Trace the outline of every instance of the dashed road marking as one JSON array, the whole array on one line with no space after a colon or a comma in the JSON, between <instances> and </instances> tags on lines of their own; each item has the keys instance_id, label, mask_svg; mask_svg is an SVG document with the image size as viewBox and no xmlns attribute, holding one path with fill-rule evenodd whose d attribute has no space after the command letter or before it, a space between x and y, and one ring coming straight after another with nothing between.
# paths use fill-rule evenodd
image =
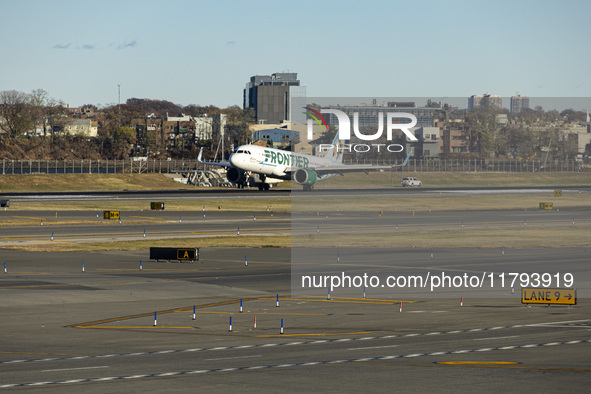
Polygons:
<instances>
[{"instance_id":1,"label":"dashed road marking","mask_svg":"<svg viewBox=\"0 0 591 394\"><path fill-rule=\"evenodd\" d=\"M89 359L116 357L122 357L165 354L191 352L249 349L257 348L286 346L307 345L336 343L346 341L360 341L390 339L396 339L440 335L448 335L473 332L476 330L479 332L483 332L501 329L509 329L527 327L524 325L510 325L506 326L474 329L456 330L440 332L415 333L351 338L327 339L322 340L304 341L280 343L273 343L246 345L203 348L182 349L129 353L98 355L90 355L28 359L0 361L0 365L5 364L36 362L42 362ZM282 337L282 335L270 335L267 337ZM530 346L541 346L539 345L525 345L525 347ZM317 334L308 334L311 335L319 335Z\"/></svg>"},{"instance_id":2,"label":"dashed road marking","mask_svg":"<svg viewBox=\"0 0 591 394\"><path fill-rule=\"evenodd\" d=\"M56 384L85 383L90 382L109 381L125 379L138 379L156 377L167 377L207 373L224 372L245 371L263 369L286 368L293 367L323 365L351 363L361 363L375 361L398 359L445 355L461 354L488 351L519 349L535 346L568 345L573 344L590 343L591 339L580 340L524 345L509 346L492 348L458 350L441 352L419 353L413 354L351 359L304 362L288 364L263 365L257 366L240 367L217 369L211 369L188 371L169 372L137 375L121 376L55 381L10 384L0 385L0 388L6 388L49 385Z\"/></svg>"}]
</instances>

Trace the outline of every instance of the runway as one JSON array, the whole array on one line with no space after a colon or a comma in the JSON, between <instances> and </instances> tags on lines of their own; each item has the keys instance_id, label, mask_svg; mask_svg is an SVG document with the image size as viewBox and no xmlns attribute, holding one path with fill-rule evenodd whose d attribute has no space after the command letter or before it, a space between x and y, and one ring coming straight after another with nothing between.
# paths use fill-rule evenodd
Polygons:
<instances>
[{"instance_id":1,"label":"runway","mask_svg":"<svg viewBox=\"0 0 591 394\"><path fill-rule=\"evenodd\" d=\"M581 297L575 306L522 306L519 292L509 287L433 291L407 288L390 290L333 288L329 298L326 287L319 289L296 288L297 274L369 272L376 275L441 273L478 275L495 272L572 271L579 292L590 289L588 277L589 248L513 249L488 249L454 248L436 249L432 258L428 249L397 248L395 259L388 248L315 248L312 258L305 249L255 248L202 248L198 263L170 263L149 261L147 250L82 253L50 253L1 249L1 261L7 263L7 272L0 274L0 388L8 391L38 387L45 391L128 392L186 392L198 389L213 392L342 391L408 392L509 391L583 391L588 385L591 362L590 354L591 328L589 297ZM81 242L124 238L142 240L144 227L148 237L185 236L193 232L226 233L233 237L236 228L251 234L290 234L294 229L304 236L316 233L319 215L309 210L294 220L290 214L257 211L257 220L243 212L184 213L181 222L172 211L150 212L157 220L133 218L147 213L125 212L122 223L2 226L0 244L48 242L48 230L55 231L54 241ZM337 236L355 226L372 234L394 231L393 217L367 218L356 212L322 218L322 230ZM412 226L427 232L451 225L459 226L456 211L397 215L399 230ZM517 212L498 211L465 213L465 226L504 227L523 225ZM560 226L572 219L572 211L534 212L527 216L528 226ZM92 212L58 212L63 221L97 221ZM45 212L5 211L2 215L46 217L56 213L49 209ZM578 209L577 216L582 232L590 218L587 209ZM203 234L193 234L196 247Z\"/></svg>"}]
</instances>

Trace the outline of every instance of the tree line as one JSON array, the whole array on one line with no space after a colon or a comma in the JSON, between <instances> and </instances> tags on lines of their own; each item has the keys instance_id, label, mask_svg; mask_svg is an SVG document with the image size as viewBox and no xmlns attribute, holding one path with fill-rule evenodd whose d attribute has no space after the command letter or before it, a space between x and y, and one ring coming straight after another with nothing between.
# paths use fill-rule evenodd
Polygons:
<instances>
[{"instance_id":1,"label":"tree line","mask_svg":"<svg viewBox=\"0 0 591 394\"><path fill-rule=\"evenodd\" d=\"M135 98L128 99L125 104L113 104L100 108L91 104L81 106L89 118L96 123L99 135L95 138L67 134L64 129L73 121L70 110L64 102L53 98L42 88L27 93L13 90L0 91L0 152L2 158L17 159L70 159L83 158L106 159L123 159L139 153L161 158L174 157L194 158L198 148L192 144L182 145L170 150L162 149L155 144L155 136L149 132L139 138L133 125L133 119L152 115L156 117L176 116L182 113L195 117L207 115L227 114L227 122L225 133L227 140L226 147L230 148L233 143L240 144L249 141L249 126L253 121L252 110L243 110L237 106L222 109L215 106L200 106L193 104L183 106L164 100L141 99ZM213 141L201 141L206 145L213 145Z\"/></svg>"}]
</instances>

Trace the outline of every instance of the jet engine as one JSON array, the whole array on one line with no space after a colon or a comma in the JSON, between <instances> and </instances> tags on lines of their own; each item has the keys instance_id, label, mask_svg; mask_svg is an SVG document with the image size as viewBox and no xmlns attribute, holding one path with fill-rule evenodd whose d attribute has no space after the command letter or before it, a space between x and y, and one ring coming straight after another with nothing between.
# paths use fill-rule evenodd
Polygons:
<instances>
[{"instance_id":1,"label":"jet engine","mask_svg":"<svg viewBox=\"0 0 591 394\"><path fill-rule=\"evenodd\" d=\"M229 182L234 183L239 185L243 185L245 183L246 179L246 175L244 171L232 167L227 170L226 176Z\"/></svg>"},{"instance_id":2,"label":"jet engine","mask_svg":"<svg viewBox=\"0 0 591 394\"><path fill-rule=\"evenodd\" d=\"M315 171L308 169L304 169L302 168L297 170L294 174L294 179L296 183L306 186L310 187L317 183L318 179L318 175Z\"/></svg>"}]
</instances>

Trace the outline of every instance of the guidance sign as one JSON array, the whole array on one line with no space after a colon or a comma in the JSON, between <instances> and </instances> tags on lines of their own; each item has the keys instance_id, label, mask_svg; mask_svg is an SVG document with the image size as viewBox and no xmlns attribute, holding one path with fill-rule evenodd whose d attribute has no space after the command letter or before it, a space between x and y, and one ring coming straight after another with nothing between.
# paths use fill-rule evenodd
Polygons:
<instances>
[{"instance_id":1,"label":"guidance sign","mask_svg":"<svg viewBox=\"0 0 591 394\"><path fill-rule=\"evenodd\" d=\"M116 220L120 219L120 212L118 211L103 211L104 219L109 220Z\"/></svg>"},{"instance_id":2,"label":"guidance sign","mask_svg":"<svg viewBox=\"0 0 591 394\"><path fill-rule=\"evenodd\" d=\"M551 304L574 305L576 304L576 289L560 288L522 288L522 304Z\"/></svg>"}]
</instances>

